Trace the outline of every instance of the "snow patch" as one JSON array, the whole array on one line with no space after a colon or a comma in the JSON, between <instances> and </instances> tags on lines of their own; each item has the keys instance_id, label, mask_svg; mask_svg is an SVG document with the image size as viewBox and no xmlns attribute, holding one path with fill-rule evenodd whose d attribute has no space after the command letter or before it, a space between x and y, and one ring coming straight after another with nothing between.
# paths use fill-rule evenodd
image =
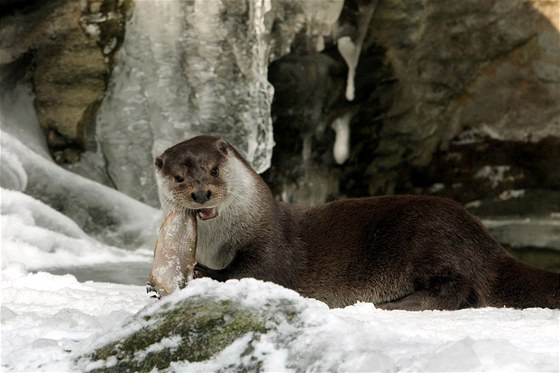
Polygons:
<instances>
[{"instance_id":1,"label":"snow patch","mask_svg":"<svg viewBox=\"0 0 560 373\"><path fill-rule=\"evenodd\" d=\"M480 178L487 179L490 181L492 188L496 188L498 185L506 180L506 173L509 172L511 167L507 165L494 166L486 165L481 168L474 176L476 178Z\"/></svg>"},{"instance_id":2,"label":"snow patch","mask_svg":"<svg viewBox=\"0 0 560 373\"><path fill-rule=\"evenodd\" d=\"M72 359L98 346L124 336L122 327L126 319L143 307L142 314L152 314L168 304L199 295L211 296L217 299L233 299L258 308L274 297L294 301L301 310L302 325L296 329L290 324L281 325L275 334L266 334L251 346L264 363L263 369L274 371L290 371L296 362L308 370L365 371L442 371L446 370L467 371L558 371L559 325L560 311L544 309L519 310L487 308L456 311L433 311L415 312L378 310L370 303L361 303L342 309L330 309L321 302L305 298L280 286L251 279L235 280L220 283L207 279L194 280L184 289L160 301L147 300L144 287L88 282L79 284L73 276L56 276L44 273L29 274L22 267L12 266L2 271L2 362L4 370L27 371L77 371ZM194 371L217 371L251 357L242 355L251 340L251 335L245 335L210 360L198 363L180 362L173 363L171 369ZM171 338L149 348L175 347L178 339ZM139 327L133 323L124 328Z\"/></svg>"},{"instance_id":3,"label":"snow patch","mask_svg":"<svg viewBox=\"0 0 560 373\"><path fill-rule=\"evenodd\" d=\"M140 351L135 354L135 359L140 360L144 359L148 354L161 351L165 349L171 349L172 351L176 349L180 346L182 336L172 336L174 337L165 338L160 341L149 346L144 350Z\"/></svg>"},{"instance_id":4,"label":"snow patch","mask_svg":"<svg viewBox=\"0 0 560 373\"><path fill-rule=\"evenodd\" d=\"M0 148L2 160L2 174L0 180L0 187L22 192L50 206L55 206L57 211L73 220L82 230L106 243L132 248L152 244L160 217L158 211L135 200L117 191L75 174L56 165L50 156L36 116L33 101L34 97L27 86L19 85L0 92L0 102L2 109L0 120ZM36 204L32 208L29 199L10 194L7 201L2 197L3 206L13 211L19 208L12 205L22 203L24 211L37 207L39 214L45 213L45 209Z\"/></svg>"},{"instance_id":5,"label":"snow patch","mask_svg":"<svg viewBox=\"0 0 560 373\"><path fill-rule=\"evenodd\" d=\"M500 192L499 198L504 201L507 200L511 199L520 198L524 196L525 194L525 190L521 189L519 190L507 190L501 193Z\"/></svg>"},{"instance_id":6,"label":"snow patch","mask_svg":"<svg viewBox=\"0 0 560 373\"><path fill-rule=\"evenodd\" d=\"M70 371L75 370L72 363L73 353L81 348L87 339L118 327L124 320L143 306L146 302L144 289L138 286L132 286L102 283L79 283L72 275L58 276L45 273L28 274L21 265L13 265L3 269L1 275L2 330L1 349L2 370L7 371Z\"/></svg>"},{"instance_id":7,"label":"snow patch","mask_svg":"<svg viewBox=\"0 0 560 373\"><path fill-rule=\"evenodd\" d=\"M64 215L41 202L20 192L0 189L1 194L0 207L0 222L2 227L0 235L2 245L1 258L1 265L3 269L14 263L24 263L26 268L30 270L35 270L43 268L68 267L113 262L146 262L150 260L152 255L149 249L125 250L103 244L93 239L83 232L76 223Z\"/></svg>"},{"instance_id":8,"label":"snow patch","mask_svg":"<svg viewBox=\"0 0 560 373\"><path fill-rule=\"evenodd\" d=\"M445 189L445 184L441 183L434 183L434 184L430 186L428 190L429 190L430 193L435 193L440 191L444 189Z\"/></svg>"}]
</instances>

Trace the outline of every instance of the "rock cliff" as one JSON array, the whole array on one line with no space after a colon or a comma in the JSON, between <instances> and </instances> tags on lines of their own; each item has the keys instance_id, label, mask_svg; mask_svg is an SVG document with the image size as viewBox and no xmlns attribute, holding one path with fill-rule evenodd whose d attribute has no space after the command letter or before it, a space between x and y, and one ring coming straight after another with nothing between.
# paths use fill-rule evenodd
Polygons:
<instances>
[{"instance_id":1,"label":"rock cliff","mask_svg":"<svg viewBox=\"0 0 560 373\"><path fill-rule=\"evenodd\" d=\"M82 1L56 0L45 2L20 0L0 2L0 55L0 65L14 80L29 79L33 85L35 96L35 108L53 157L60 163L75 162L79 159L79 153L95 147L94 137L97 111L106 92L116 53L123 41L126 17L131 1L127 0L86 0Z\"/></svg>"},{"instance_id":2,"label":"rock cliff","mask_svg":"<svg viewBox=\"0 0 560 373\"><path fill-rule=\"evenodd\" d=\"M0 2L0 63L6 86L24 81L31 82L35 95L35 108L53 158L69 169L124 192L146 204L159 205L151 165L153 157L171 144L200 133L213 133L226 137L242 150L264 176L280 200L319 203L340 197L398 193L436 194L460 200L479 216L521 217L530 215L554 221L548 228L558 238L560 202L560 11L557 0L478 0L458 1L346 0L227 0L151 1L107 0L67 1L4 0Z\"/></svg>"}]
</instances>

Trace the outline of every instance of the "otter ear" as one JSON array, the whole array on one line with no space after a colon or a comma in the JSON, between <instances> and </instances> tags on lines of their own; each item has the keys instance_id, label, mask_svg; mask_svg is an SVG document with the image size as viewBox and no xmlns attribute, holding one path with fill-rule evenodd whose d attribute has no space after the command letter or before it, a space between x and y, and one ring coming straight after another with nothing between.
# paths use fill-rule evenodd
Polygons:
<instances>
[{"instance_id":1,"label":"otter ear","mask_svg":"<svg viewBox=\"0 0 560 373\"><path fill-rule=\"evenodd\" d=\"M162 157L160 156L155 158L155 166L159 169L161 169L163 166L164 162Z\"/></svg>"},{"instance_id":2,"label":"otter ear","mask_svg":"<svg viewBox=\"0 0 560 373\"><path fill-rule=\"evenodd\" d=\"M217 143L217 146L220 151L224 154L227 155L229 150L230 145L224 140L223 139L219 139Z\"/></svg>"}]
</instances>

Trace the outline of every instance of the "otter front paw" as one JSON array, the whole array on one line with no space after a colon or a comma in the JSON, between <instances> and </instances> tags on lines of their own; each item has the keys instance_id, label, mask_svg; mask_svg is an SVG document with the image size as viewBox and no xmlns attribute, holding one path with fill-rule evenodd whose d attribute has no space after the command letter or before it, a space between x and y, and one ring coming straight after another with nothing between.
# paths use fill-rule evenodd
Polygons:
<instances>
[{"instance_id":1,"label":"otter front paw","mask_svg":"<svg viewBox=\"0 0 560 373\"><path fill-rule=\"evenodd\" d=\"M196 279L206 277L204 274L204 270L200 267L203 267L197 263L196 263L194 267L193 274L193 279Z\"/></svg>"},{"instance_id":2,"label":"otter front paw","mask_svg":"<svg viewBox=\"0 0 560 373\"><path fill-rule=\"evenodd\" d=\"M211 269L199 263L196 263L194 269L193 278L195 279L199 278L206 277L219 281L225 281L223 274L223 271Z\"/></svg>"},{"instance_id":3,"label":"otter front paw","mask_svg":"<svg viewBox=\"0 0 560 373\"><path fill-rule=\"evenodd\" d=\"M161 297L154 286L149 282L147 282L146 285L146 290L149 298L155 298L160 299Z\"/></svg>"}]
</instances>

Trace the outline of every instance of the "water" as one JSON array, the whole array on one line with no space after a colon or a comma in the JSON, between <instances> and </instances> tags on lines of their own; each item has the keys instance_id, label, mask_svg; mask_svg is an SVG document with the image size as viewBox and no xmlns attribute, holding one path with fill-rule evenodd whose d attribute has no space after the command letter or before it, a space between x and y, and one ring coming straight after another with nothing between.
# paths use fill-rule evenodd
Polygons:
<instances>
[{"instance_id":1,"label":"water","mask_svg":"<svg viewBox=\"0 0 560 373\"><path fill-rule=\"evenodd\" d=\"M62 268L46 268L41 271L59 275L70 274L76 277L78 281L83 282L87 281L104 282L145 286L151 267L151 262L123 262L121 263L108 263L100 265L81 266Z\"/></svg>"}]
</instances>

